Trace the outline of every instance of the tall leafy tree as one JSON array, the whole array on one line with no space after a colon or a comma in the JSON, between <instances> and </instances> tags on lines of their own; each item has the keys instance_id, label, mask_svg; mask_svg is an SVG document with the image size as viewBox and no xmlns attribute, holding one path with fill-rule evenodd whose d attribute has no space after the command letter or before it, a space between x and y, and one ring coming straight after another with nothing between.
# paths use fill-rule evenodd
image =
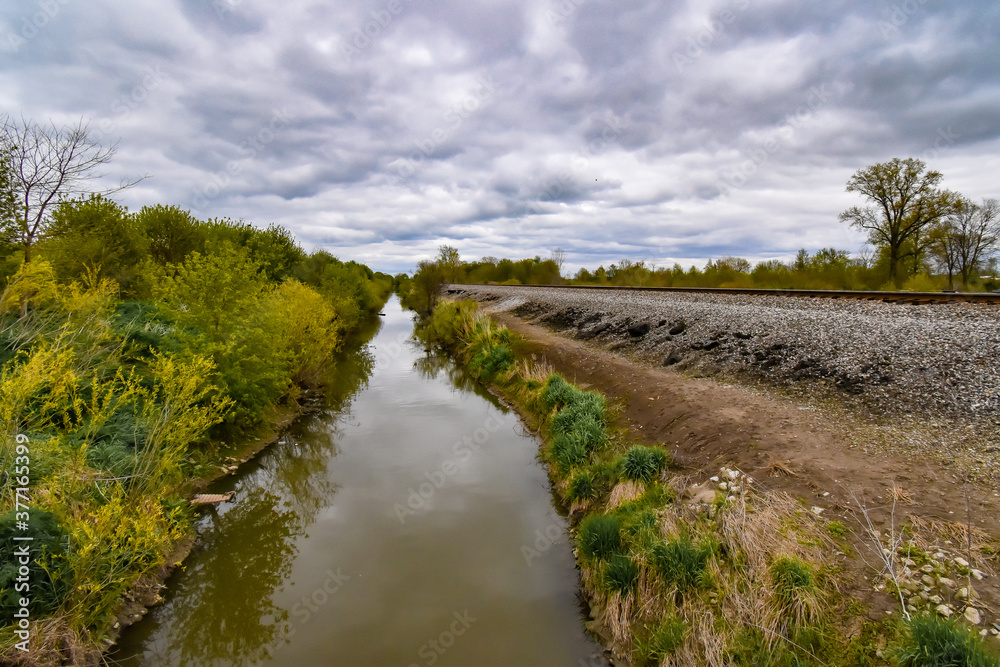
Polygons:
<instances>
[{"instance_id":1,"label":"tall leafy tree","mask_svg":"<svg viewBox=\"0 0 1000 667\"><path fill-rule=\"evenodd\" d=\"M940 172L929 170L923 161L915 158L894 158L890 161L869 166L857 171L847 183L846 191L859 193L869 202L868 206L850 208L839 216L840 221L867 232L871 243L886 248L889 260L889 277L892 282L899 284L898 267L906 243L918 241L927 227L955 211L958 197L954 193L938 188L943 177Z\"/></svg>"}]
</instances>

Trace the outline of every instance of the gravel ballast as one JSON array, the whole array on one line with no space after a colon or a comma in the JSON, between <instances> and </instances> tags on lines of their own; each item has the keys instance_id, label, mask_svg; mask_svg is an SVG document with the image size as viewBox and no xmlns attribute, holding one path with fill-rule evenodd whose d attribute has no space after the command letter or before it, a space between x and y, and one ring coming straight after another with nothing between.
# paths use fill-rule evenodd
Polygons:
<instances>
[{"instance_id":1,"label":"gravel ballast","mask_svg":"<svg viewBox=\"0 0 1000 667\"><path fill-rule=\"evenodd\" d=\"M701 375L744 375L780 385L828 390L878 414L922 416L1000 425L1000 306L967 303L916 305L858 300L746 295L545 288L541 287L452 285L448 290L452 298L471 298L492 310L508 312L549 325L571 337L588 340L652 363Z\"/></svg>"}]
</instances>

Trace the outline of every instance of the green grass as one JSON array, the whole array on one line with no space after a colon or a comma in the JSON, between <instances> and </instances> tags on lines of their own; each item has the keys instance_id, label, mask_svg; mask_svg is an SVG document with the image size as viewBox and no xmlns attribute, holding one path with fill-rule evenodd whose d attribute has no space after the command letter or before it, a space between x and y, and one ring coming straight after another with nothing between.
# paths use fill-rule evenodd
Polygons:
<instances>
[{"instance_id":1,"label":"green grass","mask_svg":"<svg viewBox=\"0 0 1000 667\"><path fill-rule=\"evenodd\" d=\"M770 570L778 615L794 625L803 625L809 622L815 614L818 606L816 579L810 566L798 558L787 556L781 556L772 563Z\"/></svg>"},{"instance_id":2,"label":"green grass","mask_svg":"<svg viewBox=\"0 0 1000 667\"><path fill-rule=\"evenodd\" d=\"M633 446L625 454L621 461L622 476L627 479L639 482L647 483L658 477L660 473L667 465L669 458L667 452L660 448Z\"/></svg>"},{"instance_id":3,"label":"green grass","mask_svg":"<svg viewBox=\"0 0 1000 667\"><path fill-rule=\"evenodd\" d=\"M469 362L469 367L473 374L485 382L491 382L501 373L509 369L514 364L514 357L510 348L504 344L499 344L486 348L481 348L477 350Z\"/></svg>"},{"instance_id":4,"label":"green grass","mask_svg":"<svg viewBox=\"0 0 1000 667\"><path fill-rule=\"evenodd\" d=\"M904 629L903 640L891 653L900 667L1000 667L1000 660L995 656L988 653L983 642L971 629L958 625L955 621L941 619L935 616L922 615L913 618Z\"/></svg>"},{"instance_id":5,"label":"green grass","mask_svg":"<svg viewBox=\"0 0 1000 667\"><path fill-rule=\"evenodd\" d=\"M671 616L651 628L647 636L638 640L633 656L633 664L640 667L651 664L658 665L666 658L672 655L682 645L688 629L683 619Z\"/></svg>"},{"instance_id":6,"label":"green grass","mask_svg":"<svg viewBox=\"0 0 1000 667\"><path fill-rule=\"evenodd\" d=\"M833 519L826 524L826 528L829 534L837 538L842 538L846 536L849 531L847 527L841 522Z\"/></svg>"},{"instance_id":7,"label":"green grass","mask_svg":"<svg viewBox=\"0 0 1000 667\"><path fill-rule=\"evenodd\" d=\"M557 435L553 440L550 450L550 455L557 466L563 473L567 473L575 467L581 465L587 461L589 454L585 441L576 433Z\"/></svg>"},{"instance_id":8,"label":"green grass","mask_svg":"<svg viewBox=\"0 0 1000 667\"><path fill-rule=\"evenodd\" d=\"M622 548L621 529L620 521L617 517L609 515L591 515L581 522L578 533L578 545L581 553L588 559L606 559L619 552Z\"/></svg>"}]
</instances>

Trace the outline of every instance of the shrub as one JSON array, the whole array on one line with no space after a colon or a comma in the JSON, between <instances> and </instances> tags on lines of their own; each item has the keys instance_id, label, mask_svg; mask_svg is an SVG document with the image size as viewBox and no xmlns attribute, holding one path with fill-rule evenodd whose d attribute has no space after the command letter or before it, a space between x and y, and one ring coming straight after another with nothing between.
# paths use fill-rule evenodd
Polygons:
<instances>
[{"instance_id":1,"label":"shrub","mask_svg":"<svg viewBox=\"0 0 1000 667\"><path fill-rule=\"evenodd\" d=\"M604 584L607 589L613 592L626 593L636 587L639 575L639 569L635 562L630 557L620 554L614 554L604 568Z\"/></svg>"},{"instance_id":2,"label":"shrub","mask_svg":"<svg viewBox=\"0 0 1000 667\"><path fill-rule=\"evenodd\" d=\"M610 515L592 515L581 522L578 534L578 545L581 552L585 557L593 559L605 559L620 551L622 546L620 522L618 518Z\"/></svg>"},{"instance_id":3,"label":"shrub","mask_svg":"<svg viewBox=\"0 0 1000 667\"><path fill-rule=\"evenodd\" d=\"M663 449L639 446L634 446L627 451L622 460L622 473L625 478L634 481L646 483L656 478L668 462L668 455Z\"/></svg>"},{"instance_id":4,"label":"shrub","mask_svg":"<svg viewBox=\"0 0 1000 667\"><path fill-rule=\"evenodd\" d=\"M545 408L550 411L554 408L566 405L579 390L574 387L557 374L553 373L547 380L542 391L542 401Z\"/></svg>"},{"instance_id":5,"label":"shrub","mask_svg":"<svg viewBox=\"0 0 1000 667\"><path fill-rule=\"evenodd\" d=\"M676 586L679 592L683 592L698 585L704 579L708 560L714 551L713 545L706 543L696 545L686 536L682 536L676 539L654 545L652 552L652 559L654 570L661 575L667 584Z\"/></svg>"},{"instance_id":6,"label":"shrub","mask_svg":"<svg viewBox=\"0 0 1000 667\"><path fill-rule=\"evenodd\" d=\"M901 667L1000 667L1000 660L988 654L982 641L972 630L957 625L955 621L941 619L935 616L915 616L905 627L903 641L891 652Z\"/></svg>"},{"instance_id":7,"label":"shrub","mask_svg":"<svg viewBox=\"0 0 1000 667\"><path fill-rule=\"evenodd\" d=\"M848 528L841 522L833 519L826 524L826 528L830 535L839 538L846 536L848 532Z\"/></svg>"}]
</instances>

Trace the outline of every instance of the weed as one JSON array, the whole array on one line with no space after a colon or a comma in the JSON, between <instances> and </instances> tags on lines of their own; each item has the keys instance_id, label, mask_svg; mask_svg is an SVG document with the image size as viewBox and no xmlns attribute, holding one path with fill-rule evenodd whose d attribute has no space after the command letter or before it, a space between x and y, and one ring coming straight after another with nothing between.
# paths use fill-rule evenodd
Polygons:
<instances>
[{"instance_id":1,"label":"weed","mask_svg":"<svg viewBox=\"0 0 1000 667\"><path fill-rule=\"evenodd\" d=\"M668 585L676 586L680 593L697 586L706 571L707 562L713 551L713 545L705 543L696 546L687 536L682 536L676 539L654 545L652 552L653 567Z\"/></svg>"},{"instance_id":2,"label":"weed","mask_svg":"<svg viewBox=\"0 0 1000 667\"><path fill-rule=\"evenodd\" d=\"M809 565L798 558L789 556L782 556L773 562L770 568L777 616L788 624L802 626L815 619L818 609L818 603L815 576Z\"/></svg>"},{"instance_id":3,"label":"weed","mask_svg":"<svg viewBox=\"0 0 1000 667\"><path fill-rule=\"evenodd\" d=\"M570 501L595 500L598 496L594 478L590 472L585 471L576 474L570 481L567 496Z\"/></svg>"},{"instance_id":4,"label":"weed","mask_svg":"<svg viewBox=\"0 0 1000 667\"><path fill-rule=\"evenodd\" d=\"M685 620L670 615L659 624L650 628L648 636L638 642L633 657L633 663L637 665L645 665L651 662L658 665L665 659L673 654L682 645L688 630Z\"/></svg>"},{"instance_id":5,"label":"weed","mask_svg":"<svg viewBox=\"0 0 1000 667\"><path fill-rule=\"evenodd\" d=\"M571 434L559 435L555 437L550 448L550 456L563 473L567 473L573 468L586 462L589 453L584 440L575 433Z\"/></svg>"}]
</instances>

